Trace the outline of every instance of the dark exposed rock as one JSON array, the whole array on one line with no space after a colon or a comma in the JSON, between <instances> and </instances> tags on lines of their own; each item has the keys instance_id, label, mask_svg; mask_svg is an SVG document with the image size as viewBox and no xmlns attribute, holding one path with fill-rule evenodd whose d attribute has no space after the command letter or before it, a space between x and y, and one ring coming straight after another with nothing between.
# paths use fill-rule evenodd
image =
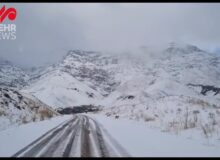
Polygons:
<instances>
[{"instance_id":1,"label":"dark exposed rock","mask_svg":"<svg viewBox=\"0 0 220 160\"><path fill-rule=\"evenodd\" d=\"M97 52L86 51L78 50L70 50L67 55L64 58L63 56L63 60L60 64L61 67L62 65L61 71L65 72L69 74L81 82L88 81L92 84L93 88L93 89L97 91L97 88L101 93L102 95L107 94L107 95L114 91L119 84L119 83L115 81L114 77L114 73L103 68L102 66L108 65L111 64L116 64L118 63L118 59L114 57L104 56L101 53ZM86 64L90 63L93 67L89 65ZM78 62L76 66L75 62Z\"/></svg>"},{"instance_id":2,"label":"dark exposed rock","mask_svg":"<svg viewBox=\"0 0 220 160\"><path fill-rule=\"evenodd\" d=\"M4 101L4 103L7 107L8 106L8 102L6 101Z\"/></svg>"},{"instance_id":3,"label":"dark exposed rock","mask_svg":"<svg viewBox=\"0 0 220 160\"><path fill-rule=\"evenodd\" d=\"M125 98L129 99L133 99L136 98L132 95L130 95Z\"/></svg>"},{"instance_id":4,"label":"dark exposed rock","mask_svg":"<svg viewBox=\"0 0 220 160\"><path fill-rule=\"evenodd\" d=\"M19 94L18 97L18 98L20 102L23 98L23 96Z\"/></svg>"},{"instance_id":5,"label":"dark exposed rock","mask_svg":"<svg viewBox=\"0 0 220 160\"><path fill-rule=\"evenodd\" d=\"M128 95L126 96L121 96L117 98L117 100L121 99L125 100L126 99L134 99L136 97L132 95Z\"/></svg>"},{"instance_id":6,"label":"dark exposed rock","mask_svg":"<svg viewBox=\"0 0 220 160\"><path fill-rule=\"evenodd\" d=\"M189 83L188 86L199 87L201 87L201 92L199 92L203 95L206 95L207 92L210 91L214 92L214 95L216 95L220 93L220 88L218 88L214 86L208 85L194 84Z\"/></svg>"},{"instance_id":7,"label":"dark exposed rock","mask_svg":"<svg viewBox=\"0 0 220 160\"><path fill-rule=\"evenodd\" d=\"M94 98L94 94L93 93L89 93L87 92L85 93L89 96L87 97Z\"/></svg>"},{"instance_id":8,"label":"dark exposed rock","mask_svg":"<svg viewBox=\"0 0 220 160\"><path fill-rule=\"evenodd\" d=\"M18 106L15 105L16 108L20 110L22 109L20 108L22 107Z\"/></svg>"},{"instance_id":9,"label":"dark exposed rock","mask_svg":"<svg viewBox=\"0 0 220 160\"><path fill-rule=\"evenodd\" d=\"M116 114L115 119L119 119L119 115L117 115Z\"/></svg>"},{"instance_id":10,"label":"dark exposed rock","mask_svg":"<svg viewBox=\"0 0 220 160\"><path fill-rule=\"evenodd\" d=\"M11 97L6 93L4 93L4 96L7 98L11 99Z\"/></svg>"},{"instance_id":11,"label":"dark exposed rock","mask_svg":"<svg viewBox=\"0 0 220 160\"><path fill-rule=\"evenodd\" d=\"M79 106L75 106L73 107L61 108L57 109L57 112L61 114L73 114L80 113L95 112L99 111L102 109L98 106L88 105L83 105Z\"/></svg>"}]
</instances>

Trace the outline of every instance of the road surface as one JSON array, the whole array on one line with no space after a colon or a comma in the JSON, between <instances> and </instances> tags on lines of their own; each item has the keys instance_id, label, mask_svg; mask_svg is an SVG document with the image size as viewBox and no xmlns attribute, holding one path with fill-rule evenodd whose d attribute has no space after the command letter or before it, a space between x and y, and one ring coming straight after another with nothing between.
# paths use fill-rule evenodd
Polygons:
<instances>
[{"instance_id":1,"label":"road surface","mask_svg":"<svg viewBox=\"0 0 220 160\"><path fill-rule=\"evenodd\" d=\"M108 132L98 123L94 120L88 116L79 114L80 115L73 115L73 118L61 124L49 131L33 142L13 155L13 157L128 157L130 156L125 149L116 142L114 138L110 136Z\"/></svg>"}]
</instances>

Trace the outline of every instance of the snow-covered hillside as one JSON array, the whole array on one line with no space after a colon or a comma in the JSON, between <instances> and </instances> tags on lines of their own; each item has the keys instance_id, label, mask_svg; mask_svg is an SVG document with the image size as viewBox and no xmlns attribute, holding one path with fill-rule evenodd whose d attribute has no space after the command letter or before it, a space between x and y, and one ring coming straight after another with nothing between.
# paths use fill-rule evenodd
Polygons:
<instances>
[{"instance_id":1,"label":"snow-covered hillside","mask_svg":"<svg viewBox=\"0 0 220 160\"><path fill-rule=\"evenodd\" d=\"M58 63L53 65L46 68L33 76L30 81L30 85L23 88L23 91L27 93L31 93L49 105L55 108L62 107L66 107L79 105L92 104L97 105L103 98L103 97L109 94L114 90L115 90L118 84L114 80L114 74L105 68L111 68L117 64L117 60L113 57L103 55L97 52L82 51L76 50L72 50Z\"/></svg>"},{"instance_id":2,"label":"snow-covered hillside","mask_svg":"<svg viewBox=\"0 0 220 160\"><path fill-rule=\"evenodd\" d=\"M149 122L152 126L161 128L164 131L174 131L176 132L191 128L195 128L206 134L211 133L218 130L220 123L220 88L219 84L220 78L220 56L204 51L193 45L176 43L171 43L165 47L155 50L144 47L132 53L119 54L115 55L111 54L97 52L76 50L70 50L62 60L55 64L50 66L37 69L31 74L27 85L23 87L22 92L34 95L48 105L54 108L75 106L92 104L104 106L104 110L100 113L110 116L120 118L125 118Z\"/></svg>"},{"instance_id":3,"label":"snow-covered hillside","mask_svg":"<svg viewBox=\"0 0 220 160\"><path fill-rule=\"evenodd\" d=\"M23 89L23 92L28 93L30 93L34 95L47 104L54 108L63 107L67 107L86 104L92 104L96 102L97 101L101 100L102 95L85 84L79 81L69 74L68 73L57 70L56 70L44 76L43 76L37 81L32 84L30 88Z\"/></svg>"},{"instance_id":4,"label":"snow-covered hillside","mask_svg":"<svg viewBox=\"0 0 220 160\"><path fill-rule=\"evenodd\" d=\"M17 88L18 87L20 88L26 85L29 78L28 74L25 73L25 71L18 67L12 64L12 63L1 58L0 59L0 86L6 86L13 87Z\"/></svg>"},{"instance_id":5,"label":"snow-covered hillside","mask_svg":"<svg viewBox=\"0 0 220 160\"><path fill-rule=\"evenodd\" d=\"M14 125L17 125L26 123L34 121L34 122L37 121L47 119L58 115L60 115L47 105L40 101L35 97L28 94L28 95L25 94L20 92L15 89L13 89L5 87L0 87L0 130L2 130Z\"/></svg>"},{"instance_id":6,"label":"snow-covered hillside","mask_svg":"<svg viewBox=\"0 0 220 160\"><path fill-rule=\"evenodd\" d=\"M160 54L156 53L152 56L145 52L143 57L147 57L146 62L150 62L141 65L138 67L130 67L126 70L127 66L125 65L123 71L118 75L121 77L120 86L106 98L103 102L107 107L103 112L108 116L113 116L117 118L121 117L149 122L152 126L161 128L164 131L173 131L177 132L181 130L192 128L196 128L208 135L219 130L220 124L220 95L217 90L208 89L212 86L217 89L219 88L220 70L219 56L203 51L192 45L172 44L164 49ZM206 94L201 94L207 89ZM137 62L132 65L137 66Z\"/></svg>"}]
</instances>

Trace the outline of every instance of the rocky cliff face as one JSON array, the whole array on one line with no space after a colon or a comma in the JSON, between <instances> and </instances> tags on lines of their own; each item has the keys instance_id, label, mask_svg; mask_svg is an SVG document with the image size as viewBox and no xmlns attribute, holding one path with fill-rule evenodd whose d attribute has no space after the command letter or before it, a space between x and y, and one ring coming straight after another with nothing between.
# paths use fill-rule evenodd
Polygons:
<instances>
[{"instance_id":1,"label":"rocky cliff face","mask_svg":"<svg viewBox=\"0 0 220 160\"><path fill-rule=\"evenodd\" d=\"M0 130L4 129L10 126L15 125L24 124L29 122L33 122L50 118L59 115L58 113L53 110L53 109L36 98L36 97L24 94L19 91L15 89L4 87L0 87Z\"/></svg>"},{"instance_id":2,"label":"rocky cliff face","mask_svg":"<svg viewBox=\"0 0 220 160\"><path fill-rule=\"evenodd\" d=\"M115 82L114 77L114 73L107 69L109 67L113 67L118 64L117 63L118 59L116 57L108 56L102 54L98 52L85 51L75 50L71 50L65 57L61 63L59 64L60 70L66 72L74 77L78 80L87 84L92 88L95 90L99 91L102 95L107 95L113 91L118 86L117 82Z\"/></svg>"}]
</instances>

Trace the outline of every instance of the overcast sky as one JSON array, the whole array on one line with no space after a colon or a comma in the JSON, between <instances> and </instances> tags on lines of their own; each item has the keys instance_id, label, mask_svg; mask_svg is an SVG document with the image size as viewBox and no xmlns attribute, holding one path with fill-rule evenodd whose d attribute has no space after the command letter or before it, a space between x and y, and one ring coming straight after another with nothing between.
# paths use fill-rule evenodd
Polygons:
<instances>
[{"instance_id":1,"label":"overcast sky","mask_svg":"<svg viewBox=\"0 0 220 160\"><path fill-rule=\"evenodd\" d=\"M8 7L15 7L17 11L17 18L14 22L17 27L17 39L13 41L0 40L0 56L23 66L32 66L41 65L48 63L55 62L65 55L69 49L77 49L119 52L127 51L145 45L144 46L167 43L173 41L181 41L194 44L203 49L211 51L219 50L220 46L220 4L214 3L207 4L197 3L199 4L167 3L153 4L149 3L143 4L144 3L137 4L133 3L129 4L118 4L105 3L101 4L97 3L87 4L80 3L54 4L41 3L33 4L4 4ZM0 8L4 5L1 2Z\"/></svg>"}]
</instances>

